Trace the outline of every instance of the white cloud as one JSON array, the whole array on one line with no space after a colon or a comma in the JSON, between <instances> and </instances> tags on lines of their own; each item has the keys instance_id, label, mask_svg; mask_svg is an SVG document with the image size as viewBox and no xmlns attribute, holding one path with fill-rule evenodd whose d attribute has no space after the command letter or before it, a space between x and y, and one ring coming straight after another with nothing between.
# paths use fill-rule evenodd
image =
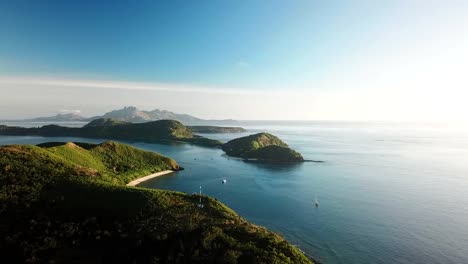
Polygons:
<instances>
[{"instance_id":1,"label":"white cloud","mask_svg":"<svg viewBox=\"0 0 468 264\"><path fill-rule=\"evenodd\" d=\"M58 112L61 114L67 114L71 113L76 114L81 114L81 110L77 109L70 110L64 109L63 109Z\"/></svg>"},{"instance_id":2,"label":"white cloud","mask_svg":"<svg viewBox=\"0 0 468 264\"><path fill-rule=\"evenodd\" d=\"M7 85L29 85L36 86L59 87L65 88L82 87L104 89L116 89L139 90L161 91L178 92L216 93L225 94L244 94L259 93L253 90L229 88L224 88L204 87L193 85L149 82L132 82L126 81L104 80L72 79L49 77L35 77L13 76L0 76L0 84Z\"/></svg>"},{"instance_id":3,"label":"white cloud","mask_svg":"<svg viewBox=\"0 0 468 264\"><path fill-rule=\"evenodd\" d=\"M0 98L0 118L26 117L48 112L52 113L57 109L82 109L84 115L89 116L98 114L124 106L133 105L143 109L152 109L156 108L170 110L175 112L192 114L203 118L216 119L232 118L237 119L300 119L304 117L293 112L299 105L305 106L298 110L307 114L305 107L313 101L312 94L306 91L274 91L251 89L218 88L175 84L132 82L105 80L68 79L63 78L8 76L0 76L0 94L5 95Z\"/></svg>"},{"instance_id":4,"label":"white cloud","mask_svg":"<svg viewBox=\"0 0 468 264\"><path fill-rule=\"evenodd\" d=\"M143 109L159 108L181 113L188 113L202 118L221 119L227 118L242 119L313 120L351 120L438 121L466 119L465 114L468 110L463 100L468 96L466 90L451 88L437 88L438 84L429 86L429 81L423 86L416 86L416 81L407 82L393 81L378 76L367 78L365 85L359 86L350 81L350 85L342 84L346 89L338 89L341 81L323 86L279 91L252 89L215 88L174 84L148 83L77 79L25 77L11 77L0 77L0 119L30 116L36 116L40 113L53 113L58 109L66 109L70 112L74 109L83 109L83 115L91 116L128 105L133 105ZM374 84L381 84L380 89L371 89Z\"/></svg>"}]
</instances>

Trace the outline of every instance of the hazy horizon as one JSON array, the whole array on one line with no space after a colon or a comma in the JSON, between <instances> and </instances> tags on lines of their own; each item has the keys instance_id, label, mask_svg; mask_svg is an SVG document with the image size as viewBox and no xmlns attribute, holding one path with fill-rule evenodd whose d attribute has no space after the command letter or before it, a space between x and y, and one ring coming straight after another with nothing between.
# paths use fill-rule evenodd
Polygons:
<instances>
[{"instance_id":1,"label":"hazy horizon","mask_svg":"<svg viewBox=\"0 0 468 264\"><path fill-rule=\"evenodd\" d=\"M279 0L191 1L0 0L0 238L1 259L32 263L267 263L387 264L468 263L468 0L424 1L420 0L354 1ZM145 113L132 110L111 112L133 106ZM56 117L66 114L78 114L82 116Z\"/></svg>"},{"instance_id":2,"label":"hazy horizon","mask_svg":"<svg viewBox=\"0 0 468 264\"><path fill-rule=\"evenodd\" d=\"M468 58L468 2L460 1L429 2L411 1L393 1L377 5L368 1L354 1L343 3L320 3L308 1L270 1L267 6L260 1L228 3L199 2L184 5L141 1L138 6L120 2L110 5L99 3L68 3L53 1L46 5L38 2L0 4L0 33L6 37L0 44L0 119L13 119L55 115L65 111L79 111L85 116L91 116L128 106L148 110L157 108L207 119L265 120L318 120L468 123L466 98Z\"/></svg>"}]
</instances>

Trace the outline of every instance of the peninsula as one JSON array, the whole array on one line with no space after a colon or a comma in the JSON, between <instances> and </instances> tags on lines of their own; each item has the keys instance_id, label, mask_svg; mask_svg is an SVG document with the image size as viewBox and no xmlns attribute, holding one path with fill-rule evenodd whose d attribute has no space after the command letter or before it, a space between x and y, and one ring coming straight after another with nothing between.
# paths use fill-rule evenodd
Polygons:
<instances>
[{"instance_id":1,"label":"peninsula","mask_svg":"<svg viewBox=\"0 0 468 264\"><path fill-rule=\"evenodd\" d=\"M241 127L214 126L186 126L188 129L194 133L236 133L245 132L248 131ZM132 122L121 121L121 120L113 118L100 118L92 121L85 125L84 127L108 126L121 125L125 125L132 124Z\"/></svg>"},{"instance_id":2,"label":"peninsula","mask_svg":"<svg viewBox=\"0 0 468 264\"><path fill-rule=\"evenodd\" d=\"M241 127L234 127L214 126L188 126L188 127L192 132L199 133L237 133L246 132L247 130Z\"/></svg>"},{"instance_id":3,"label":"peninsula","mask_svg":"<svg viewBox=\"0 0 468 264\"><path fill-rule=\"evenodd\" d=\"M12 145L0 147L0 225L3 231L0 246L3 258L15 263L33 262L39 263L230 263L313 263L305 255L278 235L246 221L225 205L210 197L202 196L203 207L199 207L200 195L190 195L179 192L125 186L136 179L149 174L182 169L173 159L122 144L108 141L98 145L83 143L48 143L37 145Z\"/></svg>"},{"instance_id":4,"label":"peninsula","mask_svg":"<svg viewBox=\"0 0 468 264\"><path fill-rule=\"evenodd\" d=\"M128 123L111 119L93 120L82 128L65 127L56 125L48 125L37 128L12 127L8 126L0 125L0 135L22 136L31 135L50 137L72 137L95 138L99 138L115 140L125 140L138 141L152 143L158 143L166 141L179 142L185 142L198 145L214 147L221 146L222 142L199 136L193 133L188 127L184 126L181 122L173 120L162 120L143 123Z\"/></svg>"}]
</instances>

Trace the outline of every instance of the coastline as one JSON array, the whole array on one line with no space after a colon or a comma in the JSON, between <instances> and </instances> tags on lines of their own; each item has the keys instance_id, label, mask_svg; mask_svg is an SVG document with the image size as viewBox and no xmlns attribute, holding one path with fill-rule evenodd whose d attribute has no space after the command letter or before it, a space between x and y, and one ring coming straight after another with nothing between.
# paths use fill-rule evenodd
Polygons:
<instances>
[{"instance_id":1,"label":"coastline","mask_svg":"<svg viewBox=\"0 0 468 264\"><path fill-rule=\"evenodd\" d=\"M166 170L164 171L163 171L151 174L147 176L142 177L134 180L127 184L125 185L128 186L135 186L141 183L142 182L146 181L153 178L161 176L175 172L174 170Z\"/></svg>"}]
</instances>

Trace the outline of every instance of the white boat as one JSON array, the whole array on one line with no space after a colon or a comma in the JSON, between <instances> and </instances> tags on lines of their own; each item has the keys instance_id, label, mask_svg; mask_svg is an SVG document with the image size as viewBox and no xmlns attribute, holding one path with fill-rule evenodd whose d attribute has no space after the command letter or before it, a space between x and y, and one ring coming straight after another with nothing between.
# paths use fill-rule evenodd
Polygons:
<instances>
[{"instance_id":1,"label":"white boat","mask_svg":"<svg viewBox=\"0 0 468 264\"><path fill-rule=\"evenodd\" d=\"M222 182L224 185L227 181L225 178L223 178Z\"/></svg>"}]
</instances>

